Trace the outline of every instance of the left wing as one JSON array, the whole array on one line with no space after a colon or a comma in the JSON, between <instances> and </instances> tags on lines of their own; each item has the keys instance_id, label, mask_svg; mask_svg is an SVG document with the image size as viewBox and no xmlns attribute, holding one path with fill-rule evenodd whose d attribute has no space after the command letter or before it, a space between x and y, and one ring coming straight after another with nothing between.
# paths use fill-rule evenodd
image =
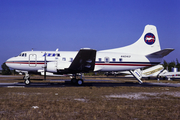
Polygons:
<instances>
[{"instance_id":1,"label":"left wing","mask_svg":"<svg viewBox=\"0 0 180 120\"><path fill-rule=\"evenodd\" d=\"M69 74L68 73L72 74L77 73L83 73L88 72L94 70L95 62L96 54L96 50L90 49L81 49L78 53L73 61L69 67L69 68L64 69L66 70L58 70L58 73L63 74L61 73L65 74Z\"/></svg>"}]
</instances>

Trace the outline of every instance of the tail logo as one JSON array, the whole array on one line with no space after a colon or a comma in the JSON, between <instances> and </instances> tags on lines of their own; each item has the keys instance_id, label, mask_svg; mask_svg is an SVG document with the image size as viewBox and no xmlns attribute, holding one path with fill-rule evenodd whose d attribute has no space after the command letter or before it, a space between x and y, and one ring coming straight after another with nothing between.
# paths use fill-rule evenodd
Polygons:
<instances>
[{"instance_id":1,"label":"tail logo","mask_svg":"<svg viewBox=\"0 0 180 120\"><path fill-rule=\"evenodd\" d=\"M154 44L155 40L155 38L154 34L150 33L147 33L144 38L144 40L146 43L146 44L150 45Z\"/></svg>"}]
</instances>

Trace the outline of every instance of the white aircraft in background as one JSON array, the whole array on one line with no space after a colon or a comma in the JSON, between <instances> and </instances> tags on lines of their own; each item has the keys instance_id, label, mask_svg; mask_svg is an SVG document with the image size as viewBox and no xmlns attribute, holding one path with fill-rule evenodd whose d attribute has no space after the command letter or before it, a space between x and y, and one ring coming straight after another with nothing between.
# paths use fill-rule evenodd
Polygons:
<instances>
[{"instance_id":1,"label":"white aircraft in background","mask_svg":"<svg viewBox=\"0 0 180 120\"><path fill-rule=\"evenodd\" d=\"M175 79L180 79L180 72L174 71L176 72L168 72L168 70L164 70L163 72L159 74L159 78L160 77L164 79L167 78L168 80Z\"/></svg>"},{"instance_id":2,"label":"white aircraft in background","mask_svg":"<svg viewBox=\"0 0 180 120\"><path fill-rule=\"evenodd\" d=\"M47 72L49 74L60 74L58 75L67 74L72 74L73 76L70 82L80 85L84 84L82 78L78 79L78 74L85 73L91 71L102 71L106 72L111 71L128 71L142 84L141 77L142 77L138 72L133 70L141 68L156 65L160 63L163 57L167 55L174 50L170 48L161 50L157 30L155 26L151 25L146 25L143 33L141 37L133 44L124 47L112 49L98 51L88 48L80 49L79 52L67 51L26 51L22 52L19 56L10 58L6 61L6 65L21 72L25 73L25 77L24 77L26 85L30 84L29 73L40 73L46 76Z\"/></svg>"},{"instance_id":3,"label":"white aircraft in background","mask_svg":"<svg viewBox=\"0 0 180 120\"><path fill-rule=\"evenodd\" d=\"M159 65L154 66L141 71L142 72L140 72L143 78L147 78L150 79L152 77L159 77L160 74L164 71L164 67L163 66L159 64ZM130 72L126 71L128 72L122 72L120 73L130 74ZM134 77L131 75L127 75L124 77Z\"/></svg>"},{"instance_id":4,"label":"white aircraft in background","mask_svg":"<svg viewBox=\"0 0 180 120\"><path fill-rule=\"evenodd\" d=\"M163 79L167 78L168 80L175 79L180 79L180 72L175 71L173 72L168 72L168 70L164 69L165 68L161 65L158 65L151 67L144 70L136 69L139 70L140 70L140 72L139 72L142 76L144 78L148 78L150 79L151 77L155 77L159 79L159 78L163 78ZM126 74L130 74L130 72L128 71L123 71L125 72L121 72L119 73ZM133 75L125 75L125 77L133 77Z\"/></svg>"}]
</instances>

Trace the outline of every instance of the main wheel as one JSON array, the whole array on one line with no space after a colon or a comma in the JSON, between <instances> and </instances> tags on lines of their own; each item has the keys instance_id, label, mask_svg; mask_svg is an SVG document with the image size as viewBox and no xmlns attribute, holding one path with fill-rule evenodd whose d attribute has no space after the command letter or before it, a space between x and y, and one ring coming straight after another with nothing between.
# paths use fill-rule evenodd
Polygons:
<instances>
[{"instance_id":1,"label":"main wheel","mask_svg":"<svg viewBox=\"0 0 180 120\"><path fill-rule=\"evenodd\" d=\"M79 86L83 85L83 81L84 82L82 79L78 79L77 81L77 85L79 85Z\"/></svg>"},{"instance_id":2,"label":"main wheel","mask_svg":"<svg viewBox=\"0 0 180 120\"><path fill-rule=\"evenodd\" d=\"M72 84L76 84L77 80L76 78L72 78L71 81Z\"/></svg>"},{"instance_id":3,"label":"main wheel","mask_svg":"<svg viewBox=\"0 0 180 120\"><path fill-rule=\"evenodd\" d=\"M25 85L30 85L30 81L31 80L27 79L24 81Z\"/></svg>"}]
</instances>

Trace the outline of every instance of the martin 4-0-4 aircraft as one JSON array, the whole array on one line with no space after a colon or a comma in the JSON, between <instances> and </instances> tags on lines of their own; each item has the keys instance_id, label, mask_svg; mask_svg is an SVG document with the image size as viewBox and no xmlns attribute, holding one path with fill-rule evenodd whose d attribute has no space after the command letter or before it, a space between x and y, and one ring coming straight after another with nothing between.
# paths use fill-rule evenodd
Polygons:
<instances>
[{"instance_id":1,"label":"martin 4-0-4 aircraft","mask_svg":"<svg viewBox=\"0 0 180 120\"><path fill-rule=\"evenodd\" d=\"M174 50L170 48L161 50L157 30L155 26L151 25L146 25L143 33L141 37L134 43L128 46L112 49L98 51L91 49L87 48L81 49L78 52L74 51L57 51L59 50L53 51L28 51L22 52L19 56L10 58L6 61L6 65L22 73L25 73L25 84L28 85L30 84L29 73L40 73L44 75L48 74L55 75L71 74L73 77L70 82L80 85L84 84L82 78L78 79L78 76L90 71L102 71L106 72L111 71L128 71L138 80L140 84L142 83L141 78L142 76L134 69L144 68L142 67L152 66L156 65L160 63L163 57L167 55Z\"/></svg>"}]
</instances>

